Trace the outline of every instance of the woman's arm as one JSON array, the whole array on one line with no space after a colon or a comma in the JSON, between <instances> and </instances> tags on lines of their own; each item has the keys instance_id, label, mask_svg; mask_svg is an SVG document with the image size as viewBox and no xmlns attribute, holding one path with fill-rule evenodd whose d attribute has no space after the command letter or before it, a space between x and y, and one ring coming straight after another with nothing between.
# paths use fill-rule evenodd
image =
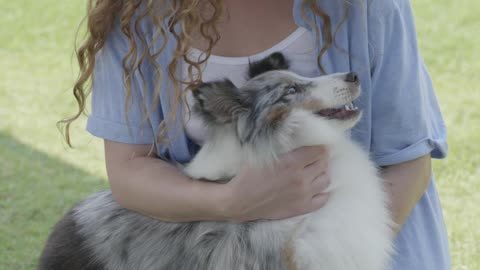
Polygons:
<instances>
[{"instance_id":1,"label":"woman's arm","mask_svg":"<svg viewBox=\"0 0 480 270\"><path fill-rule=\"evenodd\" d=\"M186 222L204 220L228 220L238 222L259 219L280 219L306 213L322 207L326 202L328 195L322 193L329 183L329 177L324 173L327 169L325 149L321 147L306 147L297 149L285 155L274 167L261 169L243 168L238 175L226 184L219 184L193 180L182 174L178 168L149 154L152 146L117 143L105 139L105 152L107 172L114 199L123 207L166 221L179 222Z\"/></svg>"},{"instance_id":2,"label":"woman's arm","mask_svg":"<svg viewBox=\"0 0 480 270\"><path fill-rule=\"evenodd\" d=\"M395 233L398 233L412 210L424 193L429 183L431 175L431 158L429 154L413 160L394 165L383 167L382 172L382 176L385 181L387 190L390 195L391 209L394 222L398 225L394 229Z\"/></svg>"},{"instance_id":3,"label":"woman's arm","mask_svg":"<svg viewBox=\"0 0 480 270\"><path fill-rule=\"evenodd\" d=\"M221 215L221 208L225 186L213 183L194 181L183 174L173 165L154 157L154 153L149 154L152 145L135 145L119 143L105 140L105 155L107 172L114 199L122 206L166 221L173 221L177 222L199 220L218 220L226 218Z\"/></svg>"}]
</instances>

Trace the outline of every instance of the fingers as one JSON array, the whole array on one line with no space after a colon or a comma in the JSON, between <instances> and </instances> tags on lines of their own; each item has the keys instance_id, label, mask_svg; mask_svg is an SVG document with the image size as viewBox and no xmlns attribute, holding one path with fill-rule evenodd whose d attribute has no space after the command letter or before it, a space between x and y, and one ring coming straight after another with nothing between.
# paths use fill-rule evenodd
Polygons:
<instances>
[{"instance_id":1,"label":"fingers","mask_svg":"<svg viewBox=\"0 0 480 270\"><path fill-rule=\"evenodd\" d=\"M329 188L330 182L330 176L328 172L328 161L326 155L323 155L320 159L309 165L303 169L302 173L303 185L307 188L306 192L307 192L313 197L325 192L325 189Z\"/></svg>"},{"instance_id":2,"label":"fingers","mask_svg":"<svg viewBox=\"0 0 480 270\"><path fill-rule=\"evenodd\" d=\"M289 153L286 158L288 159L287 162L293 163L290 165L295 165L299 167L306 167L314 163L326 155L327 152L325 147L323 146L308 146L304 147L301 147L294 150Z\"/></svg>"},{"instance_id":3,"label":"fingers","mask_svg":"<svg viewBox=\"0 0 480 270\"><path fill-rule=\"evenodd\" d=\"M303 169L303 178L307 181L314 181L314 179L323 174L327 171L328 167L328 162L327 158L321 158Z\"/></svg>"},{"instance_id":4,"label":"fingers","mask_svg":"<svg viewBox=\"0 0 480 270\"><path fill-rule=\"evenodd\" d=\"M311 203L311 207L310 211L314 211L318 210L323 207L327 203L329 196L329 194L327 193L323 193L313 197Z\"/></svg>"},{"instance_id":5,"label":"fingers","mask_svg":"<svg viewBox=\"0 0 480 270\"><path fill-rule=\"evenodd\" d=\"M329 193L325 191L330 185L330 176L329 174L326 170L324 173L315 178L312 182L311 187L311 191L312 197L309 211L315 211L323 207L327 202L329 198Z\"/></svg>"},{"instance_id":6,"label":"fingers","mask_svg":"<svg viewBox=\"0 0 480 270\"><path fill-rule=\"evenodd\" d=\"M328 173L326 171L325 173L321 175L314 179L311 185L311 193L313 197L317 196L326 192L324 191L329 187L330 183L330 177Z\"/></svg>"},{"instance_id":7,"label":"fingers","mask_svg":"<svg viewBox=\"0 0 480 270\"><path fill-rule=\"evenodd\" d=\"M319 210L327 204L329 198L329 194L327 193L322 193L313 197L301 207L301 210L291 215L292 216L307 214L311 212Z\"/></svg>"}]
</instances>

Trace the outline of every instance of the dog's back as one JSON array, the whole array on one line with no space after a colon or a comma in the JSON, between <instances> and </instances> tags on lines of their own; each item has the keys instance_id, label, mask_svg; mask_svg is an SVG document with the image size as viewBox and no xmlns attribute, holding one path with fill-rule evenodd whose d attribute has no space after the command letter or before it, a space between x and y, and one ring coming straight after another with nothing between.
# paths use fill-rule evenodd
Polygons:
<instances>
[{"instance_id":1,"label":"dog's back","mask_svg":"<svg viewBox=\"0 0 480 270\"><path fill-rule=\"evenodd\" d=\"M122 270L132 269L147 270L153 269L204 270L222 269L269 270L287 270L280 246L271 245L267 243L260 245L258 236L257 223L234 224L222 222L169 223L150 218L122 208L114 202L110 190L92 195L77 206L60 221L51 236L42 256L39 269L44 270L48 269L91 270L109 269ZM264 237L276 237L273 233Z\"/></svg>"}]
</instances>

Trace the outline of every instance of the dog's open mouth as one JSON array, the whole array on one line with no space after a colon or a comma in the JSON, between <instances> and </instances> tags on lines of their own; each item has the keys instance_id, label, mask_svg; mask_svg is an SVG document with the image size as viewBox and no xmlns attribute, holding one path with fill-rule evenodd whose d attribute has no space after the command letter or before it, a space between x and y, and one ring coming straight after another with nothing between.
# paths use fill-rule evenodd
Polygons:
<instances>
[{"instance_id":1,"label":"dog's open mouth","mask_svg":"<svg viewBox=\"0 0 480 270\"><path fill-rule=\"evenodd\" d=\"M354 106L352 102L348 104L343 106L344 107L338 108L323 109L317 112L314 114L331 119L346 120L356 116L360 113L358 107Z\"/></svg>"}]
</instances>

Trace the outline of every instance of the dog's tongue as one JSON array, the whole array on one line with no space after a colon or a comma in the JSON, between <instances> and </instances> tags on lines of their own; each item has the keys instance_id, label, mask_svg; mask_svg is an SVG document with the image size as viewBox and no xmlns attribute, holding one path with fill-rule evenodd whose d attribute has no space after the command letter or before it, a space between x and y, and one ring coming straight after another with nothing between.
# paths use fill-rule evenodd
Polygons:
<instances>
[{"instance_id":1,"label":"dog's tongue","mask_svg":"<svg viewBox=\"0 0 480 270\"><path fill-rule=\"evenodd\" d=\"M338 109L336 112L329 116L330 118L334 118L341 119L347 118L352 115L355 114L355 110Z\"/></svg>"},{"instance_id":2,"label":"dog's tongue","mask_svg":"<svg viewBox=\"0 0 480 270\"><path fill-rule=\"evenodd\" d=\"M326 109L322 110L317 113L318 115L332 119L342 119L347 118L355 114L358 108L356 107L352 104L348 104L344 108Z\"/></svg>"},{"instance_id":3,"label":"dog's tongue","mask_svg":"<svg viewBox=\"0 0 480 270\"><path fill-rule=\"evenodd\" d=\"M318 114L322 116L329 117L333 116L339 113L342 109L325 109L318 112Z\"/></svg>"}]
</instances>

